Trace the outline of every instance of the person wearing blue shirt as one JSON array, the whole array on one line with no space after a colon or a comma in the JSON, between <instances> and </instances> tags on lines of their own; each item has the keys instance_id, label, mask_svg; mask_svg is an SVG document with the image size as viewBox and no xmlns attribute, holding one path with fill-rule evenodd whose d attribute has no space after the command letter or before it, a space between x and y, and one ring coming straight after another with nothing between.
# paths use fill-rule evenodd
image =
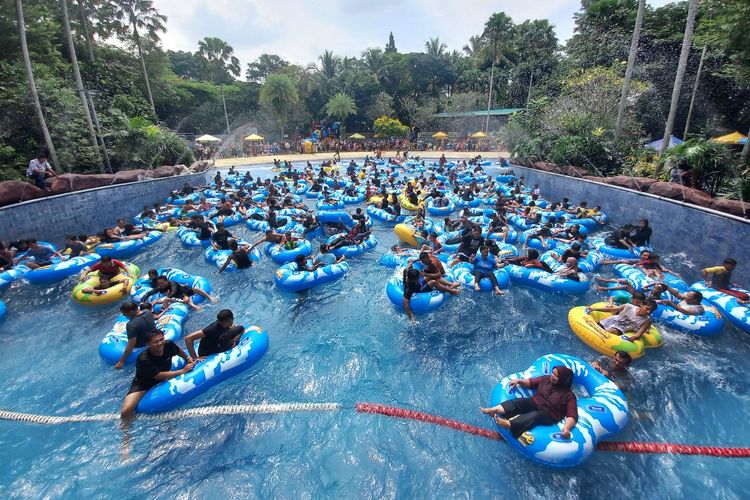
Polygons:
<instances>
[{"instance_id":1,"label":"person wearing blue shirt","mask_svg":"<svg viewBox=\"0 0 750 500\"><path fill-rule=\"evenodd\" d=\"M479 253L472 258L474 281L474 287L476 291L480 291L480 283L482 279L486 278L490 280L496 295L500 295L504 293L499 287L499 284L494 273L494 269L501 267L495 256L489 253L489 248L486 246L482 246Z\"/></svg>"}]
</instances>

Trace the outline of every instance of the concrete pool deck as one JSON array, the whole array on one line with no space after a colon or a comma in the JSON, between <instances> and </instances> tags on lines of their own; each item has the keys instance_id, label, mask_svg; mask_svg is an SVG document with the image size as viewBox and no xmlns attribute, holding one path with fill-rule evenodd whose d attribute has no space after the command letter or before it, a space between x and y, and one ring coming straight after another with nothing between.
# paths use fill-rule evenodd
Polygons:
<instances>
[{"instance_id":1,"label":"concrete pool deck","mask_svg":"<svg viewBox=\"0 0 750 500\"><path fill-rule=\"evenodd\" d=\"M227 168L231 166L245 166L272 163L274 158L283 161L299 162L306 161L317 161L332 160L334 152L321 152L309 154L297 154L267 155L247 157L227 158L215 159L215 168ZM501 156L509 158L510 153L505 151L488 151L470 152L442 151L433 150L429 151L409 151L410 156L418 156L426 158L439 158L443 153L447 159L468 159L477 155L481 155L485 159L496 160ZM341 152L340 156L342 160L349 159L360 159L367 155L374 155L373 151L360 151L358 152ZM387 159L396 156L396 151L382 151L382 157Z\"/></svg>"}]
</instances>

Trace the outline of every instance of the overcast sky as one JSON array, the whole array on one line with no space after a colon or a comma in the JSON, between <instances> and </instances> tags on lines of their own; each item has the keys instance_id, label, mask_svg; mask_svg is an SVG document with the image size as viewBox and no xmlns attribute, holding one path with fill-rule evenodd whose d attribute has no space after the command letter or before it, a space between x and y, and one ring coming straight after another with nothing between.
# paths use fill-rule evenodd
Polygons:
<instances>
[{"instance_id":1,"label":"overcast sky","mask_svg":"<svg viewBox=\"0 0 750 500\"><path fill-rule=\"evenodd\" d=\"M449 50L460 50L467 43L470 36L481 33L484 23L493 12L505 11L517 24L529 19L550 19L562 43L574 33L573 15L580 7L580 0L405 0L159 0L155 0L156 7L168 17L167 32L162 38L166 49L196 52L198 40L210 35L222 38L232 45L244 71L247 63L264 53L276 54L291 62L303 65L312 62L326 49L342 56L358 56L368 47L384 47L390 31L394 33L397 48L401 52L423 51L425 40L437 36L448 45ZM655 7L671 3L667 0L648 0L648 4Z\"/></svg>"}]
</instances>

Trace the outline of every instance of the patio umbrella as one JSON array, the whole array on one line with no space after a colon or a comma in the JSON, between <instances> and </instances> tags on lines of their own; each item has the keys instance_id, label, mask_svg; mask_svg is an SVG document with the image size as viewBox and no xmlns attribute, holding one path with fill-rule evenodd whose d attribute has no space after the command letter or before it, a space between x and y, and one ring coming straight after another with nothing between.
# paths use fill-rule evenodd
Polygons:
<instances>
[{"instance_id":1,"label":"patio umbrella","mask_svg":"<svg viewBox=\"0 0 750 500\"><path fill-rule=\"evenodd\" d=\"M438 132L432 135L433 138L440 139L447 139L448 137L449 136L445 133L441 131Z\"/></svg>"},{"instance_id":2,"label":"patio umbrella","mask_svg":"<svg viewBox=\"0 0 750 500\"><path fill-rule=\"evenodd\" d=\"M196 142L221 142L221 139L218 138L214 136L208 134L204 134L196 139Z\"/></svg>"},{"instance_id":3,"label":"patio umbrella","mask_svg":"<svg viewBox=\"0 0 750 500\"><path fill-rule=\"evenodd\" d=\"M747 139L747 137L736 131L722 136L716 137L711 139L712 142L716 142L726 144L740 144L743 139Z\"/></svg>"},{"instance_id":4,"label":"patio umbrella","mask_svg":"<svg viewBox=\"0 0 750 500\"><path fill-rule=\"evenodd\" d=\"M485 138L486 136L485 132L479 131L475 133L470 135L471 138Z\"/></svg>"},{"instance_id":5,"label":"patio umbrella","mask_svg":"<svg viewBox=\"0 0 750 500\"><path fill-rule=\"evenodd\" d=\"M258 141L263 141L264 139L265 138L261 136L256 134L252 134L244 138L244 140L257 142Z\"/></svg>"},{"instance_id":6,"label":"patio umbrella","mask_svg":"<svg viewBox=\"0 0 750 500\"><path fill-rule=\"evenodd\" d=\"M354 133L348 138L352 139L356 139L358 140L365 139L365 135L364 137L363 135L358 133Z\"/></svg>"}]
</instances>

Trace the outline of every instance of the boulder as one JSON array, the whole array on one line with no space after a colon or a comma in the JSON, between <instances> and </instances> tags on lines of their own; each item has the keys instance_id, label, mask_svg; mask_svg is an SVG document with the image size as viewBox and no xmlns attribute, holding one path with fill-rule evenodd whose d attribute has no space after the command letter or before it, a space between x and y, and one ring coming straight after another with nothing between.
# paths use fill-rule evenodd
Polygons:
<instances>
[{"instance_id":1,"label":"boulder","mask_svg":"<svg viewBox=\"0 0 750 500\"><path fill-rule=\"evenodd\" d=\"M623 176L615 176L606 178L604 182L613 185L637 191L645 192L649 192L652 185L658 181L648 178Z\"/></svg>"},{"instance_id":2,"label":"boulder","mask_svg":"<svg viewBox=\"0 0 750 500\"><path fill-rule=\"evenodd\" d=\"M193 173L200 173L205 171L211 167L211 163L206 160L195 161L189 168L189 171Z\"/></svg>"},{"instance_id":3,"label":"boulder","mask_svg":"<svg viewBox=\"0 0 750 500\"><path fill-rule=\"evenodd\" d=\"M115 175L111 174L62 174L57 177L53 178L51 182L51 189L54 194L58 194L67 192L76 191L111 185L115 183Z\"/></svg>"},{"instance_id":4,"label":"boulder","mask_svg":"<svg viewBox=\"0 0 750 500\"><path fill-rule=\"evenodd\" d=\"M602 177L590 176L583 176L583 179L596 182L602 183L606 183L606 178Z\"/></svg>"},{"instance_id":5,"label":"boulder","mask_svg":"<svg viewBox=\"0 0 750 500\"><path fill-rule=\"evenodd\" d=\"M141 169L135 169L133 170L125 170L117 172L114 175L116 184L132 182L138 181L140 176L145 176L145 171Z\"/></svg>"},{"instance_id":6,"label":"boulder","mask_svg":"<svg viewBox=\"0 0 750 500\"><path fill-rule=\"evenodd\" d=\"M724 199L718 198L720 199L714 199L710 207L715 210L745 218L750 218L750 203L744 202L737 200Z\"/></svg>"},{"instance_id":7,"label":"boulder","mask_svg":"<svg viewBox=\"0 0 750 500\"><path fill-rule=\"evenodd\" d=\"M582 178L590 173L587 169L579 167L569 165L559 166L559 171L565 175L578 178Z\"/></svg>"},{"instance_id":8,"label":"boulder","mask_svg":"<svg viewBox=\"0 0 750 500\"><path fill-rule=\"evenodd\" d=\"M648 193L671 199L684 201L688 203L708 208L711 207L714 200L711 196L699 190L692 188L682 186L678 184L658 181L651 184Z\"/></svg>"},{"instance_id":9,"label":"boulder","mask_svg":"<svg viewBox=\"0 0 750 500\"><path fill-rule=\"evenodd\" d=\"M30 183L21 181L0 181L0 206L3 206L46 196L47 193Z\"/></svg>"},{"instance_id":10,"label":"boulder","mask_svg":"<svg viewBox=\"0 0 750 500\"><path fill-rule=\"evenodd\" d=\"M697 189L689 188L685 188L683 200L688 203L706 208L710 208L715 201L713 197L704 192Z\"/></svg>"},{"instance_id":11,"label":"boulder","mask_svg":"<svg viewBox=\"0 0 750 500\"><path fill-rule=\"evenodd\" d=\"M151 178L161 178L168 177L185 174L189 173L188 169L183 165L178 165L174 166L162 166L151 169L146 172L146 177Z\"/></svg>"}]
</instances>

